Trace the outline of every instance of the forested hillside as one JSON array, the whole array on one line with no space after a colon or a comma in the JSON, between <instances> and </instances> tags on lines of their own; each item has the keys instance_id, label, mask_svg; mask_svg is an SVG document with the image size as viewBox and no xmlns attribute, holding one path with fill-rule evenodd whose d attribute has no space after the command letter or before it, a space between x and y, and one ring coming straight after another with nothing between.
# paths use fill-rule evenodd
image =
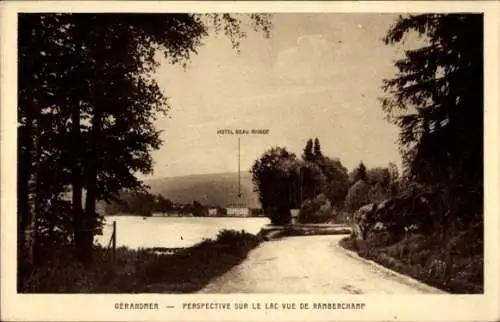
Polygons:
<instances>
[{"instance_id":1,"label":"forested hillside","mask_svg":"<svg viewBox=\"0 0 500 322\"><path fill-rule=\"evenodd\" d=\"M241 171L241 199L238 198L238 172L192 175L184 176L170 177L146 181L145 184L151 187L150 192L156 195L160 194L174 202L189 203L196 200L205 205L209 205L225 207L237 202L243 203L246 207L253 208L260 208L257 195L253 190L253 186L250 173Z\"/></svg>"}]
</instances>

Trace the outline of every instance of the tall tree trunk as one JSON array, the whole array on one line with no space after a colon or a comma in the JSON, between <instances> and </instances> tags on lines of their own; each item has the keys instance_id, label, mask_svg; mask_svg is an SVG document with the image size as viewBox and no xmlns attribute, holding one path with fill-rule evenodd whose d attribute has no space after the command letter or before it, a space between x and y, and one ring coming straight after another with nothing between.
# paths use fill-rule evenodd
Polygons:
<instances>
[{"instance_id":1,"label":"tall tree trunk","mask_svg":"<svg viewBox=\"0 0 500 322\"><path fill-rule=\"evenodd\" d=\"M32 168L33 138L33 120L29 118L24 127L20 127L18 131L18 182L17 186L18 222L18 254L18 282L17 286L19 291L24 290L24 281L30 270L33 264L32 258L29 257L29 246L27 243L28 224L31 220L30 201L29 197L30 193L29 185L31 176Z\"/></svg>"},{"instance_id":2,"label":"tall tree trunk","mask_svg":"<svg viewBox=\"0 0 500 322\"><path fill-rule=\"evenodd\" d=\"M31 115L28 119L27 134L31 136L27 138L27 151L25 151L23 169L18 170L25 172L20 174L22 179L20 183L21 194L19 202L21 217L20 228L21 256L21 273L22 277L20 284L24 284L24 278L33 268L36 264L35 259L37 220L41 210L41 180L40 176L41 162L41 140L40 117L40 110L38 106L35 106ZM34 172L31 164L32 160L35 163ZM34 190L29 188L34 185ZM31 156L34 151L34 157Z\"/></svg>"},{"instance_id":3,"label":"tall tree trunk","mask_svg":"<svg viewBox=\"0 0 500 322\"><path fill-rule=\"evenodd\" d=\"M23 161L30 164L25 164L26 168L20 170L26 172L22 175L21 190L20 210L21 212L20 233L21 251L20 274L22 277L19 284L24 284L24 278L33 268L36 264L35 257L37 226L37 220L41 211L41 181L40 177L41 161L41 141L40 118L40 109L35 110L35 117L29 121L30 132L34 133L32 142L31 139L28 144L28 149L26 157ZM33 160L35 164L35 171L30 171L31 167L31 153L33 149L35 154ZM36 188L31 193L30 184ZM32 201L30 196L33 195Z\"/></svg>"},{"instance_id":4,"label":"tall tree trunk","mask_svg":"<svg viewBox=\"0 0 500 322\"><path fill-rule=\"evenodd\" d=\"M34 180L35 184L34 201L34 209L33 214L29 223L30 239L30 244L29 255L34 264L36 265L37 259L36 248L37 250L38 220L40 217L42 209L42 199L41 170L42 154L41 131L40 119L41 117L41 112L38 108L36 115L36 119L35 138L35 175Z\"/></svg>"},{"instance_id":5,"label":"tall tree trunk","mask_svg":"<svg viewBox=\"0 0 500 322\"><path fill-rule=\"evenodd\" d=\"M91 255L88 248L87 225L85 220L85 216L82 204L82 194L83 186L85 182L83 176L84 162L87 161L83 156L82 150L86 149L82 138L81 127L81 113L82 101L89 97L88 88L82 84L77 85L75 83L74 87L70 87L73 93L69 94L74 98L71 106L72 132L72 155L73 157L71 169L72 175L72 198L73 218L74 240L75 249L77 257L82 263L89 264L91 259ZM86 59L83 49L86 39L88 31L85 27L88 22L86 16L75 16L74 22L75 24L72 31L72 35L75 46L74 58L77 63ZM80 82L80 79L87 77L82 70L78 70L73 77L76 78L76 82Z\"/></svg>"},{"instance_id":6,"label":"tall tree trunk","mask_svg":"<svg viewBox=\"0 0 500 322\"><path fill-rule=\"evenodd\" d=\"M102 78L105 73L101 74L100 68L94 68L89 76L92 80L93 85L89 87L90 90L89 97L92 97L91 102L93 108L92 113L91 128L89 133L87 153L84 160L85 182L86 193L85 204L84 224L85 228L84 239L84 249L86 256L86 261L91 263L93 252L93 243L97 217L96 210L97 186L97 180L99 149L99 142L101 130L102 112L101 105L106 98L104 88L110 84L102 84ZM95 29L100 30L101 36L93 40L89 40L91 46L88 48L90 56L100 57L101 59L106 60L106 56L102 49L106 44L107 35L108 31L104 24L94 22Z\"/></svg>"},{"instance_id":7,"label":"tall tree trunk","mask_svg":"<svg viewBox=\"0 0 500 322\"><path fill-rule=\"evenodd\" d=\"M92 261L92 252L94 233L96 226L96 216L97 180L97 172L98 160L97 162L99 147L98 149L99 136L101 132L101 112L97 104L94 109L94 115L92 121L92 127L89 142L90 144L88 157L86 160L86 190L85 213L85 249L88 261Z\"/></svg>"},{"instance_id":8,"label":"tall tree trunk","mask_svg":"<svg viewBox=\"0 0 500 322\"><path fill-rule=\"evenodd\" d=\"M86 257L84 243L84 230L82 200L82 184L81 161L81 154L80 149L82 148L81 143L80 114L80 104L77 103L72 106L72 133L73 143L72 145L73 149L72 154L73 158L72 163L72 199L73 217L74 241L76 254L79 260L86 263Z\"/></svg>"}]
</instances>

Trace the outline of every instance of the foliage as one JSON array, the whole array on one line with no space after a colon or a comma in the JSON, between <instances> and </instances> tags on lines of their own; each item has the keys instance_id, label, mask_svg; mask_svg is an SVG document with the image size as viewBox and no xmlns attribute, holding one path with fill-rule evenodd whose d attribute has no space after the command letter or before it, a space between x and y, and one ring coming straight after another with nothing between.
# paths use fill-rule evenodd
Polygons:
<instances>
[{"instance_id":1,"label":"foliage","mask_svg":"<svg viewBox=\"0 0 500 322\"><path fill-rule=\"evenodd\" d=\"M399 176L397 167L393 163L389 163L388 167L378 167L367 169L363 162L360 163L350 174L351 181L353 183L350 189L350 193L346 198L346 202L350 211L355 211L364 204L369 203L379 203L388 198L395 195L399 192Z\"/></svg>"},{"instance_id":2,"label":"foliage","mask_svg":"<svg viewBox=\"0 0 500 322\"><path fill-rule=\"evenodd\" d=\"M314 153L314 157L317 158L321 158L323 155L321 149L320 143L318 138L315 138L314 143L314 149L313 147Z\"/></svg>"},{"instance_id":3,"label":"foliage","mask_svg":"<svg viewBox=\"0 0 500 322\"><path fill-rule=\"evenodd\" d=\"M296 186L295 180L298 167L298 163L296 157L293 153L289 153L285 148L275 147L265 152L261 158L255 161L251 170L252 176L252 180L259 195L259 200L265 213L271 220L272 224L286 224L290 222L291 216L290 212L292 200L292 186Z\"/></svg>"},{"instance_id":4,"label":"foliage","mask_svg":"<svg viewBox=\"0 0 500 322\"><path fill-rule=\"evenodd\" d=\"M369 203L369 194L370 188L368 184L363 180L359 180L351 186L348 191L346 198L346 205L347 209L353 212L360 208L363 205Z\"/></svg>"},{"instance_id":5,"label":"foliage","mask_svg":"<svg viewBox=\"0 0 500 322\"><path fill-rule=\"evenodd\" d=\"M159 212L164 213L173 209L174 206L172 202L164 197L160 194L154 195L148 192L136 191L122 191L118 196L119 200L108 202L105 207L105 214L111 215L118 214L131 214L145 216L150 216L155 212Z\"/></svg>"},{"instance_id":6,"label":"foliage","mask_svg":"<svg viewBox=\"0 0 500 322\"><path fill-rule=\"evenodd\" d=\"M379 203L391 196L391 175L388 168L378 167L369 169L367 173L368 179L370 186L369 197L369 201L375 203Z\"/></svg>"},{"instance_id":7,"label":"foliage","mask_svg":"<svg viewBox=\"0 0 500 322\"><path fill-rule=\"evenodd\" d=\"M312 199L324 192L334 207L342 208L349 184L347 170L342 164L339 159L333 159L323 155L318 138L315 138L314 143L312 139L308 140L304 149L303 158L299 171L299 194L301 200Z\"/></svg>"},{"instance_id":8,"label":"foliage","mask_svg":"<svg viewBox=\"0 0 500 322\"><path fill-rule=\"evenodd\" d=\"M343 239L340 244L344 247L357 252L360 256L377 262L391 269L410 276L427 284L455 294L460 293L472 294L477 293L483 293L484 288L483 283L484 276L483 271L484 266L482 252L483 247L482 224L476 224L457 234L444 241L439 236L410 233L404 238L395 240L382 233L368 235L367 240L361 240L350 237Z\"/></svg>"},{"instance_id":9,"label":"foliage","mask_svg":"<svg viewBox=\"0 0 500 322\"><path fill-rule=\"evenodd\" d=\"M320 166L318 158L314 157L313 161L304 161L300 163L299 174L299 182L300 188L301 200L312 199L318 194L325 190L327 179Z\"/></svg>"},{"instance_id":10,"label":"foliage","mask_svg":"<svg viewBox=\"0 0 500 322\"><path fill-rule=\"evenodd\" d=\"M203 217L208 216L208 208L204 206L199 202L195 200L193 202L193 216L198 217Z\"/></svg>"},{"instance_id":11,"label":"foliage","mask_svg":"<svg viewBox=\"0 0 500 322\"><path fill-rule=\"evenodd\" d=\"M255 236L243 230L240 231L225 229L219 231L215 239L215 242L220 244L225 245L236 248L242 248L244 243L251 242L255 242Z\"/></svg>"},{"instance_id":12,"label":"foliage","mask_svg":"<svg viewBox=\"0 0 500 322\"><path fill-rule=\"evenodd\" d=\"M256 191L259 192L262 207L266 213L278 212L278 206L283 208L284 217L289 218L289 209L303 208L307 200L313 200L320 195L320 199L327 197L330 207L339 209L343 208L349 182L347 170L338 159L333 159L323 155L318 138L308 139L303 151L302 160L296 159L295 155L289 153L283 148L274 148L267 151L260 159L256 161L252 169L253 179ZM288 222L287 218L284 223Z\"/></svg>"},{"instance_id":13,"label":"foliage","mask_svg":"<svg viewBox=\"0 0 500 322\"><path fill-rule=\"evenodd\" d=\"M164 214L169 211L172 210L173 206L173 202L171 200L164 197L160 194L158 194L156 198L156 203L155 210Z\"/></svg>"},{"instance_id":14,"label":"foliage","mask_svg":"<svg viewBox=\"0 0 500 322\"><path fill-rule=\"evenodd\" d=\"M251 208L250 211L252 217L259 217L264 216L264 213L262 209L260 208Z\"/></svg>"},{"instance_id":15,"label":"foliage","mask_svg":"<svg viewBox=\"0 0 500 322\"><path fill-rule=\"evenodd\" d=\"M152 76L158 64L156 53L161 52L172 63L186 64L197 51L212 26L229 37L235 49L246 34L239 28L245 17L252 28L268 34L271 26L268 15L260 14L241 15L225 14L73 14L38 13L19 15L18 48L19 99L18 103L18 180L19 212L18 229L20 258L29 261L21 267L32 265L34 238L40 222L54 231L72 233L79 259L87 263L91 260L93 235L99 230L100 220L95 208L97 200L114 200L121 189L144 192L145 187L136 176L137 172L146 174L152 171L151 152L161 146L160 133L154 126L155 119L168 111L169 107L166 97ZM72 229L62 224L59 216L49 216L56 208L45 210L46 205L60 205L70 185Z\"/></svg>"},{"instance_id":16,"label":"foliage","mask_svg":"<svg viewBox=\"0 0 500 322\"><path fill-rule=\"evenodd\" d=\"M323 156L317 161L326 181L322 190L322 191L326 196L329 200L333 207L339 209L343 209L346 196L348 192L349 185L349 181L347 169L344 167L339 159L333 159Z\"/></svg>"},{"instance_id":17,"label":"foliage","mask_svg":"<svg viewBox=\"0 0 500 322\"><path fill-rule=\"evenodd\" d=\"M405 57L395 62L399 72L395 78L384 80L384 86L387 96L381 99L383 108L392 122L400 127L400 141L405 162L406 171L412 179L425 184L443 184L448 186L449 199L456 201L449 205L457 216L471 218L482 211L483 151L483 16L479 14L424 14L400 17L387 33L384 42L391 44L403 41L406 35L415 31L427 42L422 48L406 51Z\"/></svg>"},{"instance_id":18,"label":"foliage","mask_svg":"<svg viewBox=\"0 0 500 322\"><path fill-rule=\"evenodd\" d=\"M333 211L331 204L328 198L323 194L321 194L312 200L306 200L303 204L301 208L299 213L298 220L301 223L317 223L326 222L332 219Z\"/></svg>"},{"instance_id":19,"label":"foliage","mask_svg":"<svg viewBox=\"0 0 500 322\"><path fill-rule=\"evenodd\" d=\"M308 161L313 161L314 157L313 146L313 141L312 139L308 139L307 143L306 141L306 145L304 148L302 156L302 159L307 162Z\"/></svg>"},{"instance_id":20,"label":"foliage","mask_svg":"<svg viewBox=\"0 0 500 322\"><path fill-rule=\"evenodd\" d=\"M102 248L95 248L96 260L89 266L85 267L77 260L70 247L59 249L56 255L33 270L27 278L21 293L189 293L198 291L208 284L213 279L223 274L243 260L247 255L249 251L259 245L260 239L253 235L243 232L229 231L220 232L216 240L207 240L192 247L180 250L173 254L158 254L150 249L133 250L122 247L117 249L114 260L111 253Z\"/></svg>"},{"instance_id":21,"label":"foliage","mask_svg":"<svg viewBox=\"0 0 500 322\"><path fill-rule=\"evenodd\" d=\"M71 214L71 205L69 201L54 199L45 204L41 211L42 215L37 218L36 226L37 228L37 239L35 255L36 262L44 262L50 254L47 254L44 250L56 247L67 246L71 245L73 240Z\"/></svg>"},{"instance_id":22,"label":"foliage","mask_svg":"<svg viewBox=\"0 0 500 322\"><path fill-rule=\"evenodd\" d=\"M390 162L388 165L389 179L389 190L390 196L395 196L400 192L401 188L401 182L398 168L395 164Z\"/></svg>"},{"instance_id":23,"label":"foliage","mask_svg":"<svg viewBox=\"0 0 500 322\"><path fill-rule=\"evenodd\" d=\"M423 14L401 17L391 26L384 40L390 44L404 41L406 35L416 31L425 44L419 48L405 51L405 57L395 62L398 72L395 78L384 80L384 89L387 95L380 100L389 120L400 127L400 143L404 164L402 179L393 164L389 166L387 173L379 172L377 185L382 188L389 177L389 198L379 204L366 223L369 228L380 222L384 229L378 231L367 229L364 240L349 239L343 242L347 247L353 247L360 255L377 261L393 269L448 291L459 293L481 293L483 289L483 204L483 43L483 16L478 14Z\"/></svg>"},{"instance_id":24,"label":"foliage","mask_svg":"<svg viewBox=\"0 0 500 322\"><path fill-rule=\"evenodd\" d=\"M366 239L367 234L369 233L375 222L374 217L375 212L377 209L377 205L372 203L364 205L358 209L355 213L353 217L353 221L356 226L356 231L359 232L359 237L362 239Z\"/></svg>"},{"instance_id":25,"label":"foliage","mask_svg":"<svg viewBox=\"0 0 500 322\"><path fill-rule=\"evenodd\" d=\"M362 162L360 162L358 166L353 171L350 176L351 176L351 182L354 183L355 183L361 180L367 182L368 182L367 170L365 164Z\"/></svg>"}]
</instances>

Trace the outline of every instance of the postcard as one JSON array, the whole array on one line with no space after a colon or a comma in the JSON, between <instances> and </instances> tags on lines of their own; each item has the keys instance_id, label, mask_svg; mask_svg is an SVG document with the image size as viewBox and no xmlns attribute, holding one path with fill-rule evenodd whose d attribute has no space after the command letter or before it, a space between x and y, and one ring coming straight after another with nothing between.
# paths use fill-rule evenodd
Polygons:
<instances>
[{"instance_id":1,"label":"postcard","mask_svg":"<svg viewBox=\"0 0 500 322\"><path fill-rule=\"evenodd\" d=\"M288 2L9 1L1 5L2 94L1 137L2 321L417 321L494 321L500 318L498 238L499 148L499 4L492 2Z\"/></svg>"}]
</instances>

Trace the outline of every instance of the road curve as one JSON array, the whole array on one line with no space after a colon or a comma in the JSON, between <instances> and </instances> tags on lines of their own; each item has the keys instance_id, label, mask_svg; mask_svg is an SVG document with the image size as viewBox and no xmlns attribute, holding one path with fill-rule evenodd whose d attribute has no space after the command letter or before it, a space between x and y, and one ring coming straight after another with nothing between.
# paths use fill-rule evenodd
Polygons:
<instances>
[{"instance_id":1,"label":"road curve","mask_svg":"<svg viewBox=\"0 0 500 322\"><path fill-rule=\"evenodd\" d=\"M362 294L413 294L440 293L441 291L425 285L405 276L393 272L371 262L361 259L352 253L341 248L337 243L346 235L328 235L324 236L310 236L290 237L262 243L259 247L251 251L246 259L240 264L207 285L200 293L271 293Z\"/></svg>"}]
</instances>

